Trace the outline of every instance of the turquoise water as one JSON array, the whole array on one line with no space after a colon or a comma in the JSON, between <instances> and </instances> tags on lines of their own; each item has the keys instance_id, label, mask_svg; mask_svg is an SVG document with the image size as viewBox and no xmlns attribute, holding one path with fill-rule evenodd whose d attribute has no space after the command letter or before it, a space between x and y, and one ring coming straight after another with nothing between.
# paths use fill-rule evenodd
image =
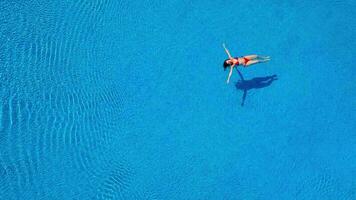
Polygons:
<instances>
[{"instance_id":1,"label":"turquoise water","mask_svg":"<svg viewBox=\"0 0 356 200\"><path fill-rule=\"evenodd\" d=\"M0 199L133 199L192 200L329 199L356 200L356 140L355 127L356 99L354 55L355 51L355 2L331 0L317 2L275 1L153 1L124 2L111 0L49 1L5 1L0 3ZM224 41L234 56L253 54L268 55L272 58L270 62L251 66L234 71L230 85L226 84L227 72L223 71L222 63L226 56L221 45ZM268 82L273 75L277 80Z\"/></svg>"}]
</instances>

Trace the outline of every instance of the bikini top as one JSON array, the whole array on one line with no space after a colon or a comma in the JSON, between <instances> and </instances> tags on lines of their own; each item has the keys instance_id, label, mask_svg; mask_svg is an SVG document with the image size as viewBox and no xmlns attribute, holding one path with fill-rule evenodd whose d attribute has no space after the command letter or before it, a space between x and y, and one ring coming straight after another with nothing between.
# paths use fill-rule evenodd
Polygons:
<instances>
[{"instance_id":1,"label":"bikini top","mask_svg":"<svg viewBox=\"0 0 356 200\"><path fill-rule=\"evenodd\" d=\"M239 65L239 59L238 61L239 57L235 57L233 58L237 60L237 63L234 65Z\"/></svg>"},{"instance_id":2,"label":"bikini top","mask_svg":"<svg viewBox=\"0 0 356 200\"><path fill-rule=\"evenodd\" d=\"M234 65L239 65L240 64L239 59L239 57L235 57L235 58L237 61L238 62Z\"/></svg>"},{"instance_id":3,"label":"bikini top","mask_svg":"<svg viewBox=\"0 0 356 200\"><path fill-rule=\"evenodd\" d=\"M250 62L250 60L244 57L241 57L241 58L245 60L244 61L243 65L246 65L249 60ZM239 57L236 57L234 58L238 60L239 58ZM239 65L240 64L238 61L236 65Z\"/></svg>"}]
</instances>

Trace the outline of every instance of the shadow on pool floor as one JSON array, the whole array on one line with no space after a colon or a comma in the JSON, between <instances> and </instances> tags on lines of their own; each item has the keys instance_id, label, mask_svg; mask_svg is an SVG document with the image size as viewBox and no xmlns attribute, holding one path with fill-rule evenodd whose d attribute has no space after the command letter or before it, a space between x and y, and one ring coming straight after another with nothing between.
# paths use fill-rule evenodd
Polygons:
<instances>
[{"instance_id":1,"label":"shadow on pool floor","mask_svg":"<svg viewBox=\"0 0 356 200\"><path fill-rule=\"evenodd\" d=\"M236 69L241 79L235 85L238 90L242 90L243 91L243 95L241 105L242 106L244 105L246 97L247 97L247 92L252 89L258 89L270 86L271 85L273 81L278 80L277 75L273 75L264 77L256 77L250 80L245 80L242 74L239 70Z\"/></svg>"}]
</instances>

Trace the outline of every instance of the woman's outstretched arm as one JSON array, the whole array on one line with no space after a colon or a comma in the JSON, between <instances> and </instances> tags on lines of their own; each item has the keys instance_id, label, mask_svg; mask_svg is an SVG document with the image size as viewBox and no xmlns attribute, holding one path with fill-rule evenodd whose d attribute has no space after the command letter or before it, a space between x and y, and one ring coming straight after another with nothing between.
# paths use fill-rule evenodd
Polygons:
<instances>
[{"instance_id":1,"label":"woman's outstretched arm","mask_svg":"<svg viewBox=\"0 0 356 200\"><path fill-rule=\"evenodd\" d=\"M229 83L230 77L231 77L234 65L234 63L230 68L230 70L227 81L227 85Z\"/></svg>"},{"instance_id":2,"label":"woman's outstretched arm","mask_svg":"<svg viewBox=\"0 0 356 200\"><path fill-rule=\"evenodd\" d=\"M227 48L226 48L224 43L222 44L225 51L230 59L232 58L232 57L229 52Z\"/></svg>"}]
</instances>

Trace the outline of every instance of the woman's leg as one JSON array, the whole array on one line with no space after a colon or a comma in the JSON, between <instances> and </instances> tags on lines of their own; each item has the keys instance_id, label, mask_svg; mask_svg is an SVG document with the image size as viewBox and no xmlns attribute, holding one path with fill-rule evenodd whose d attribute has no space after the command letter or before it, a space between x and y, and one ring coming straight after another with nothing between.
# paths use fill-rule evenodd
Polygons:
<instances>
[{"instance_id":1,"label":"woman's leg","mask_svg":"<svg viewBox=\"0 0 356 200\"><path fill-rule=\"evenodd\" d=\"M263 60L251 60L246 63L245 67L246 67L250 65L256 64L261 62L265 62L269 61L269 59L265 59Z\"/></svg>"},{"instance_id":2,"label":"woman's leg","mask_svg":"<svg viewBox=\"0 0 356 200\"><path fill-rule=\"evenodd\" d=\"M260 59L265 60L263 59L268 59L271 57L267 56L253 55L248 55L243 57L246 58L250 60L256 59Z\"/></svg>"},{"instance_id":3,"label":"woman's leg","mask_svg":"<svg viewBox=\"0 0 356 200\"><path fill-rule=\"evenodd\" d=\"M258 58L257 60L259 60L261 62L266 62L270 60L270 58L266 58L262 59Z\"/></svg>"},{"instance_id":4,"label":"woman's leg","mask_svg":"<svg viewBox=\"0 0 356 200\"><path fill-rule=\"evenodd\" d=\"M271 57L269 56L258 56L258 58L265 59L269 59Z\"/></svg>"},{"instance_id":5,"label":"woman's leg","mask_svg":"<svg viewBox=\"0 0 356 200\"><path fill-rule=\"evenodd\" d=\"M248 61L244 67L248 67L249 66L257 63L261 61L258 60L252 60Z\"/></svg>"},{"instance_id":6,"label":"woman's leg","mask_svg":"<svg viewBox=\"0 0 356 200\"><path fill-rule=\"evenodd\" d=\"M259 55L248 55L243 57L246 58L250 60L256 59L258 56Z\"/></svg>"}]
</instances>

